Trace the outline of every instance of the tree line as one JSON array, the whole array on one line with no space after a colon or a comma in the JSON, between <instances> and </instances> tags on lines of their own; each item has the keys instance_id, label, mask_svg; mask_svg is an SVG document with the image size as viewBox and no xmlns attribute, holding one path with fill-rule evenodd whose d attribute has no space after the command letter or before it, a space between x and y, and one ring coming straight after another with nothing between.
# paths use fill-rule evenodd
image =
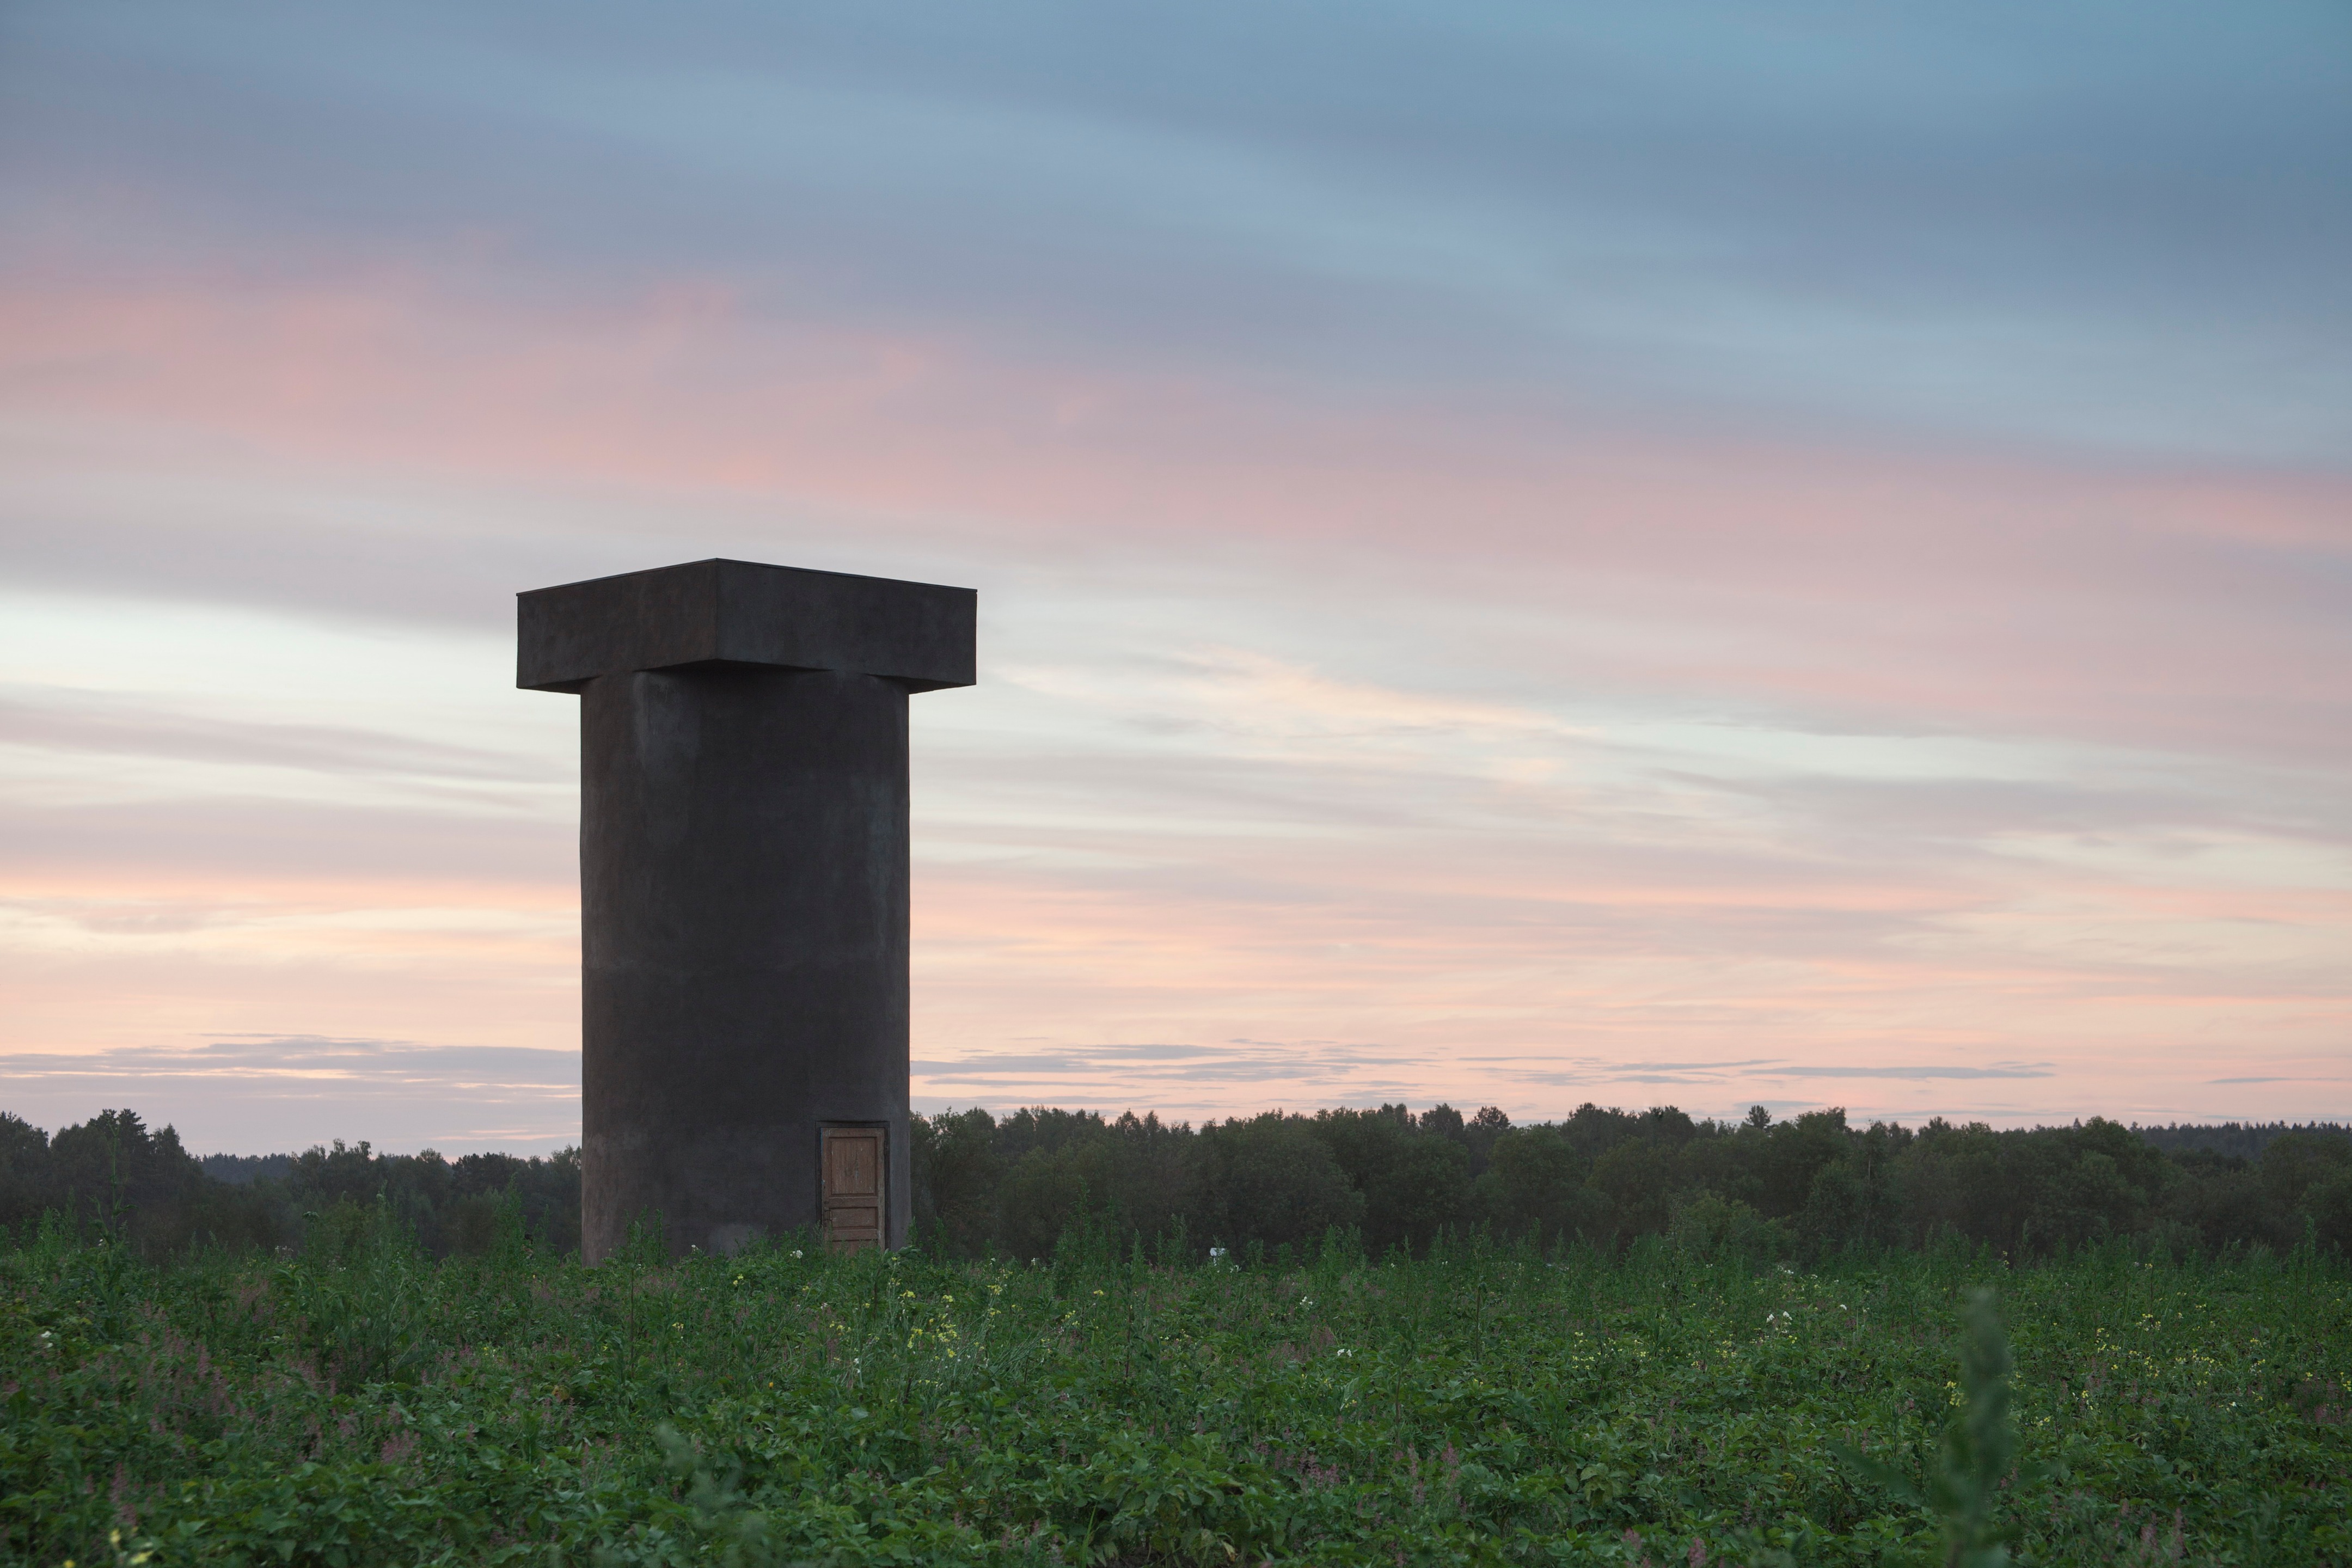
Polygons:
<instances>
[{"instance_id":1,"label":"tree line","mask_svg":"<svg viewBox=\"0 0 2352 1568\"><path fill-rule=\"evenodd\" d=\"M2352 1254L2352 1130L2331 1125L2132 1128L2105 1120L2019 1131L1947 1122L1855 1127L1836 1109L1777 1121L1760 1106L1737 1123L1694 1119L1670 1106L1633 1112L1587 1105L1560 1121L1518 1126L1491 1106L1468 1116L1444 1105L1266 1114L1199 1125L1049 1109L949 1111L911 1121L917 1244L953 1255L1045 1258L1072 1233L1111 1246L1271 1255L1348 1232L1374 1255L1424 1252L1444 1236L1617 1250L1645 1236L1709 1256L1810 1257L1850 1247L1918 1247L1949 1237L2022 1260L2120 1237L2183 1253L2308 1246ZM111 1110L51 1135L0 1111L0 1223L22 1240L43 1222L111 1228L152 1256L204 1245L267 1249L344 1247L388 1216L436 1257L525 1242L561 1253L579 1244L578 1151L547 1156L385 1154L339 1142L298 1154L194 1157L169 1126L152 1130L133 1111Z\"/></svg>"},{"instance_id":2,"label":"tree line","mask_svg":"<svg viewBox=\"0 0 2352 1568\"><path fill-rule=\"evenodd\" d=\"M1613 1249L1649 1236L1696 1252L1808 1257L1848 1247L1917 1247L1948 1236L2023 1259L2116 1238L2135 1238L2181 1252L2312 1245L2352 1252L2352 1131L2338 1126L2133 1129L2110 1121L2011 1131L1934 1120L1915 1130L1883 1122L1857 1128L1837 1109L1776 1121L1761 1106L1736 1123L1695 1119L1670 1106L1633 1113L1586 1104L1564 1121L1518 1127L1491 1106L1467 1117L1443 1103L1416 1114L1402 1105L1250 1117L1191 1128L1145 1117L1028 1109L999 1120L978 1109L925 1119L915 1131L917 1226L950 1252L1045 1257L1064 1233L1082 1222L1145 1239L1180 1233L1193 1246L1244 1249L1304 1246L1334 1226L1358 1233L1368 1250L1423 1252L1444 1233Z\"/></svg>"},{"instance_id":3,"label":"tree line","mask_svg":"<svg viewBox=\"0 0 2352 1568\"><path fill-rule=\"evenodd\" d=\"M579 1235L580 1167L576 1149L541 1158L482 1152L450 1160L431 1150L410 1155L376 1153L368 1142L314 1147L301 1154L192 1157L172 1127L152 1129L133 1110L110 1110L49 1136L11 1113L0 1112L0 1226L21 1242L45 1223L111 1230L153 1258L208 1244L237 1249L330 1248L356 1245L387 1215L431 1254L480 1253L519 1239L558 1251L577 1249Z\"/></svg>"}]
</instances>

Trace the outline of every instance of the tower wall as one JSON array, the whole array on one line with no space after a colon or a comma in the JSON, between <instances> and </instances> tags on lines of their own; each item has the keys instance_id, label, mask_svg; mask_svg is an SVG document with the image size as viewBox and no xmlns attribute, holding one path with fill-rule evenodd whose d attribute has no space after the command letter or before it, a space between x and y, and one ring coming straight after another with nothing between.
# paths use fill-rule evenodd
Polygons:
<instances>
[{"instance_id":1,"label":"tower wall","mask_svg":"<svg viewBox=\"0 0 2352 1568\"><path fill-rule=\"evenodd\" d=\"M908 692L970 682L974 596L968 591L715 561L523 595L520 684L582 696L583 1249L593 1263L625 1242L632 1225L658 1212L668 1251L719 1251L822 1222L824 1131L882 1130L882 1244L902 1246L908 1234Z\"/></svg>"}]
</instances>

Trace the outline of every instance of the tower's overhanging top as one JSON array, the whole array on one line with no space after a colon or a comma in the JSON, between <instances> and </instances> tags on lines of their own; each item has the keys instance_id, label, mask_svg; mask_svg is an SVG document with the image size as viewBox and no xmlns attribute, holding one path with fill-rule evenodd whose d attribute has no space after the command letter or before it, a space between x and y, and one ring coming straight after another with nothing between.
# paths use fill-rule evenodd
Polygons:
<instances>
[{"instance_id":1,"label":"tower's overhanging top","mask_svg":"<svg viewBox=\"0 0 2352 1568\"><path fill-rule=\"evenodd\" d=\"M731 663L867 674L897 681L915 691L971 685L975 681L976 590L721 559L712 559L526 592L519 595L519 687L575 693L602 675L714 663Z\"/></svg>"}]
</instances>

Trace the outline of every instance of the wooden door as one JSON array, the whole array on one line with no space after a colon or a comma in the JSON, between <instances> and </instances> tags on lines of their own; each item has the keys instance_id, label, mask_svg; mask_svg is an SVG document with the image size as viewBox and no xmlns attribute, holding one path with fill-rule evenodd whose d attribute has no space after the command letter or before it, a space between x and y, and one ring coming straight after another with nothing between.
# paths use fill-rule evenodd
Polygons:
<instances>
[{"instance_id":1,"label":"wooden door","mask_svg":"<svg viewBox=\"0 0 2352 1568\"><path fill-rule=\"evenodd\" d=\"M883 1128L845 1126L823 1128L821 1151L822 1200L825 1229L834 1251L842 1252L883 1245L886 1189Z\"/></svg>"}]
</instances>

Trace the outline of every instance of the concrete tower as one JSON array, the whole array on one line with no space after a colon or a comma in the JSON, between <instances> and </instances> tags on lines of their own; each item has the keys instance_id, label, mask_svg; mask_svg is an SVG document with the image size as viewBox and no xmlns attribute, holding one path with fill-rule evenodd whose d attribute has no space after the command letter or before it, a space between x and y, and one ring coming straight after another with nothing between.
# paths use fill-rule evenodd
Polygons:
<instances>
[{"instance_id":1,"label":"concrete tower","mask_svg":"<svg viewBox=\"0 0 2352 1568\"><path fill-rule=\"evenodd\" d=\"M611 1252L643 1215L660 1213L669 1252L730 1250L755 1237L821 1225L838 1247L904 1244L908 1223L908 693L974 683L976 594L971 590L715 559L520 594L519 686L582 696L583 1256L593 1264Z\"/></svg>"}]
</instances>

